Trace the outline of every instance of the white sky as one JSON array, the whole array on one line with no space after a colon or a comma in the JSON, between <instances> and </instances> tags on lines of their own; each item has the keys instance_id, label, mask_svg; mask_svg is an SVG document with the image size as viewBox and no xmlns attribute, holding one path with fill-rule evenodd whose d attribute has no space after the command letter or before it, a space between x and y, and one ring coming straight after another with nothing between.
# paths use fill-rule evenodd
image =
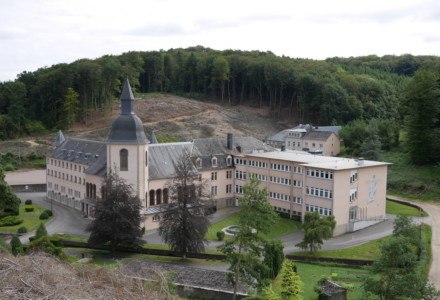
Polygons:
<instances>
[{"instance_id":1,"label":"white sky","mask_svg":"<svg viewBox=\"0 0 440 300\"><path fill-rule=\"evenodd\" d=\"M381 56L388 54L439 55L440 43L440 0L309 0L223 0L219 1L199 0L53 0L0 0L0 81L12 80L23 71L34 71L41 67L59 63L69 63L81 58L93 59L106 54L118 55L131 50L147 51L200 45L220 50L229 49L271 51L278 55L317 59L338 56L344 57L374 54Z\"/></svg>"}]
</instances>

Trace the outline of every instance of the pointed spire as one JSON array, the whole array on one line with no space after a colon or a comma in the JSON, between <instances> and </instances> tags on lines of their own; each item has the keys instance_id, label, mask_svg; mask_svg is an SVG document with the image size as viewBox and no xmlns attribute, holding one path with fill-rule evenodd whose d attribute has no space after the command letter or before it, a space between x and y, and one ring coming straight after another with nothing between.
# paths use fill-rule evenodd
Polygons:
<instances>
[{"instance_id":1,"label":"pointed spire","mask_svg":"<svg viewBox=\"0 0 440 300\"><path fill-rule=\"evenodd\" d=\"M53 143L52 144L55 148L59 147L65 140L65 138L61 130L60 129L57 133L56 137Z\"/></svg>"},{"instance_id":2,"label":"pointed spire","mask_svg":"<svg viewBox=\"0 0 440 300\"><path fill-rule=\"evenodd\" d=\"M151 144L158 144L158 142L154 131L152 131L150 136L150 140Z\"/></svg>"},{"instance_id":3,"label":"pointed spire","mask_svg":"<svg viewBox=\"0 0 440 300\"><path fill-rule=\"evenodd\" d=\"M128 78L127 78L124 85L120 98L121 102L121 114L124 115L130 114L134 114L134 98L129 82Z\"/></svg>"}]
</instances>

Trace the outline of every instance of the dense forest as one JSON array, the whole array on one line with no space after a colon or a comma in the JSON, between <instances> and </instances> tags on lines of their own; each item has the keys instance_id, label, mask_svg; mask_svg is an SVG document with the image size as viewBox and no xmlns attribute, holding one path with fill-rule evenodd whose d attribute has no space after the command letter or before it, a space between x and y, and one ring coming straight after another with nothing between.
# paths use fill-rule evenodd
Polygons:
<instances>
[{"instance_id":1,"label":"dense forest","mask_svg":"<svg viewBox=\"0 0 440 300\"><path fill-rule=\"evenodd\" d=\"M93 60L82 59L69 64L59 64L29 72L25 71L18 75L16 81L0 82L0 140L35 134L58 128L68 128L75 121L87 123L91 113L98 110L105 112L120 92L123 80L128 77L136 92L141 93L160 92L171 93L205 101L213 101L228 105L240 104L270 107L275 115L302 123L329 125L363 124L368 125L370 120L378 120L376 128L382 130L381 138L387 148L394 145L387 140L393 139L403 124L419 125L416 117L410 115L417 111L417 103L428 97L417 97L422 91L417 91L422 84L431 91L431 100L424 101L432 106L425 108L432 118L426 128L439 130L439 102L438 85L440 56L373 56L342 58L330 58L324 61L279 57L270 52L230 50L220 51L197 46L184 49L171 49L167 51L129 52L116 56L104 56ZM430 74L430 78L417 75L419 70ZM418 135L409 130L408 134ZM431 133L431 138L437 134Z\"/></svg>"}]
</instances>

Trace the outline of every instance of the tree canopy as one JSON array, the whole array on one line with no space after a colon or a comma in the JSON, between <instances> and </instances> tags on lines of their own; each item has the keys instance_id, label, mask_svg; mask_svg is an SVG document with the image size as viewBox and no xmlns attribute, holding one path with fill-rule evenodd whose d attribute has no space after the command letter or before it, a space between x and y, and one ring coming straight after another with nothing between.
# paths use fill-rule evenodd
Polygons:
<instances>
[{"instance_id":1,"label":"tree canopy","mask_svg":"<svg viewBox=\"0 0 440 300\"><path fill-rule=\"evenodd\" d=\"M206 194L206 190L203 182L200 182L197 175L194 171L194 166L189 153L184 153L175 166L176 177L166 185L169 192L170 200L169 204L165 206L165 213L160 221L159 234L165 243L169 245L171 249L179 253L185 258L187 253L196 253L204 251L206 242L205 235L208 229L209 221L205 215L204 206L209 198Z\"/></svg>"},{"instance_id":2,"label":"tree canopy","mask_svg":"<svg viewBox=\"0 0 440 300\"><path fill-rule=\"evenodd\" d=\"M33 126L28 122L37 122L48 129L54 129L60 126L67 128L73 115L69 104L72 100L69 88L78 93L77 113L74 119L87 124L93 111L107 111L119 92L123 81L127 76L134 86L134 90L141 93L164 92L193 97L200 99L233 103L269 106L276 115L303 123L313 123L321 125L344 124L355 119L369 120L373 118L401 121L401 94L413 75L425 65L434 66L440 64L440 58L433 56L371 56L351 58L333 58L322 61L275 56L272 52L231 50L218 51L200 46L193 47L154 51L130 51L117 56L106 55L96 59L81 59L69 64L63 63L39 69L33 72L25 71L18 75L16 81L0 82L0 128L7 129L1 138L9 138L29 133Z\"/></svg>"},{"instance_id":3,"label":"tree canopy","mask_svg":"<svg viewBox=\"0 0 440 300\"><path fill-rule=\"evenodd\" d=\"M102 198L97 200L94 212L94 220L88 225L87 230L91 233L89 238L88 243L92 245L102 245L109 244L114 248L119 245L128 246L138 246L144 242L141 238L143 234L140 227L141 221L141 203L138 197L134 195L132 187L119 177L116 172L112 171L104 178L102 189Z\"/></svg>"}]
</instances>

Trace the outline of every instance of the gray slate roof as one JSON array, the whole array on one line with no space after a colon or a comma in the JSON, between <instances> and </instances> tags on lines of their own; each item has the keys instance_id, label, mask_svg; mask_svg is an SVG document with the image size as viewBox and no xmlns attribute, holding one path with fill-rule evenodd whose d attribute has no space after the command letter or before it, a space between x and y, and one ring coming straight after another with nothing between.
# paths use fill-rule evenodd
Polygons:
<instances>
[{"instance_id":1,"label":"gray slate roof","mask_svg":"<svg viewBox=\"0 0 440 300\"><path fill-rule=\"evenodd\" d=\"M62 143L59 147L51 151L47 156L47 157L59 159L71 162L89 166L86 170L86 173L101 176L105 175L106 169L106 144L102 142L75 138L69 138Z\"/></svg>"},{"instance_id":2,"label":"gray slate roof","mask_svg":"<svg viewBox=\"0 0 440 300\"><path fill-rule=\"evenodd\" d=\"M175 173L175 169L174 167L181 157L185 152L191 153L193 145L191 142L183 142L179 143L174 143L152 144L149 145L149 158L148 162L149 168L149 180L158 179L165 179L174 177Z\"/></svg>"},{"instance_id":3,"label":"gray slate roof","mask_svg":"<svg viewBox=\"0 0 440 300\"><path fill-rule=\"evenodd\" d=\"M234 155L241 154L247 154L257 152L261 152L274 151L274 148L253 137L233 137L232 149L227 149L227 142L226 138L220 139L222 138L197 139L193 141L194 145L192 156L202 156L225 155L230 154Z\"/></svg>"},{"instance_id":4,"label":"gray slate roof","mask_svg":"<svg viewBox=\"0 0 440 300\"><path fill-rule=\"evenodd\" d=\"M302 138L304 139L313 140L317 140L324 141L334 132L328 131L319 131L313 130L309 132Z\"/></svg>"},{"instance_id":5,"label":"gray slate roof","mask_svg":"<svg viewBox=\"0 0 440 300\"><path fill-rule=\"evenodd\" d=\"M316 128L318 129L316 130L323 131L329 131L333 132L337 135L339 135L339 131L341 130L342 126L320 126Z\"/></svg>"}]
</instances>

